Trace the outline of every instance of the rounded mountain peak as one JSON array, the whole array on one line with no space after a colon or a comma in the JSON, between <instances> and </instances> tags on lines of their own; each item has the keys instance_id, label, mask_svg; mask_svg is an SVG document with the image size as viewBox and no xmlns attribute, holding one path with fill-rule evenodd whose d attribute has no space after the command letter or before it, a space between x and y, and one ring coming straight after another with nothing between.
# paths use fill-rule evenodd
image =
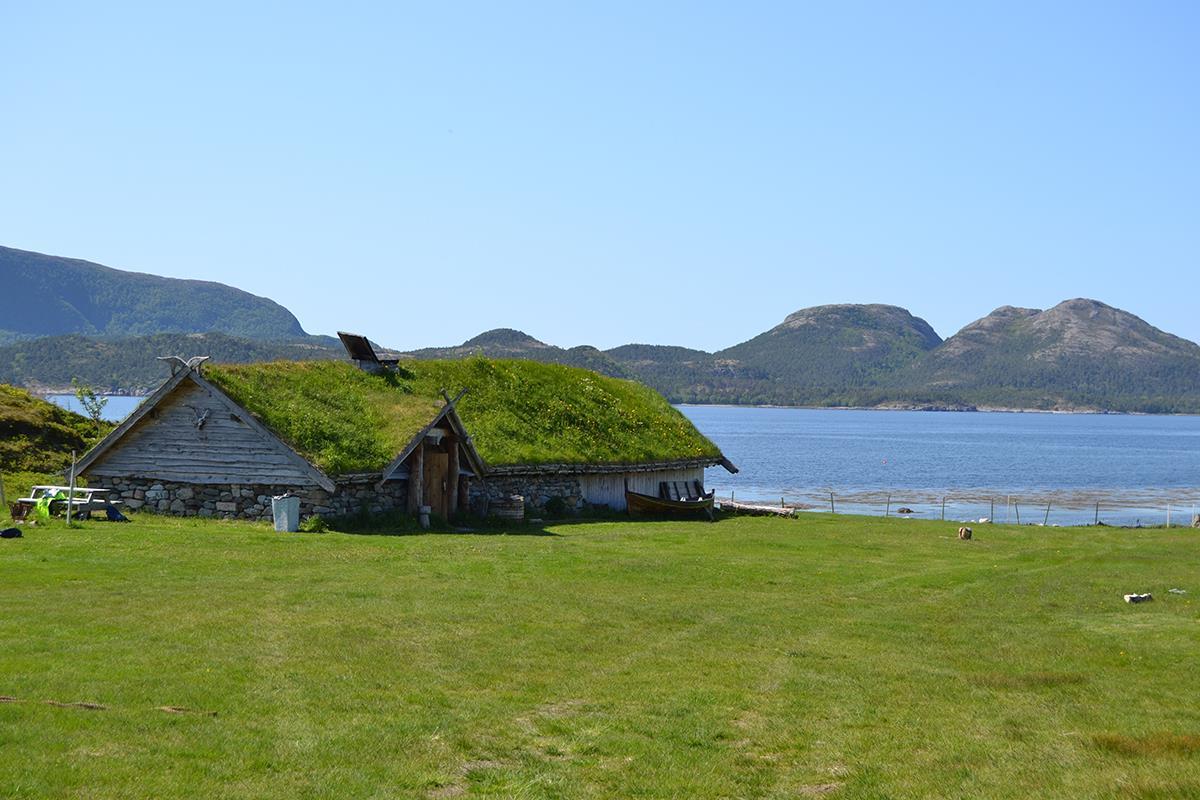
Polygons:
<instances>
[{"instance_id":1,"label":"rounded mountain peak","mask_svg":"<svg viewBox=\"0 0 1200 800\"><path fill-rule=\"evenodd\" d=\"M519 330L508 328L498 328L486 331L464 342L462 346L469 347L540 348L548 347L548 345Z\"/></svg>"},{"instance_id":2,"label":"rounded mountain peak","mask_svg":"<svg viewBox=\"0 0 1200 800\"><path fill-rule=\"evenodd\" d=\"M941 338L926 321L911 314L907 309L887 304L832 304L801 309L789 315L774 331L796 330L812 326L818 328L830 328L912 334L917 335L925 349L931 349L941 343Z\"/></svg>"}]
</instances>

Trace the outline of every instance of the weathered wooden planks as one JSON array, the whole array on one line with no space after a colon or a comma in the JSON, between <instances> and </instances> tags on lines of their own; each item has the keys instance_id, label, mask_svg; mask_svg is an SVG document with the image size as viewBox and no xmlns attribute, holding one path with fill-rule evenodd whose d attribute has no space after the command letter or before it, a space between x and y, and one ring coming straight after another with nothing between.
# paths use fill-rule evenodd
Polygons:
<instances>
[{"instance_id":1,"label":"weathered wooden planks","mask_svg":"<svg viewBox=\"0 0 1200 800\"><path fill-rule=\"evenodd\" d=\"M201 484L223 484L314 485L311 475L297 464L295 455L288 452L283 444L264 435L229 410L228 406L211 392L191 381L184 381L132 427L117 446L103 453L88 469L89 474L112 477L140 477Z\"/></svg>"}]
</instances>

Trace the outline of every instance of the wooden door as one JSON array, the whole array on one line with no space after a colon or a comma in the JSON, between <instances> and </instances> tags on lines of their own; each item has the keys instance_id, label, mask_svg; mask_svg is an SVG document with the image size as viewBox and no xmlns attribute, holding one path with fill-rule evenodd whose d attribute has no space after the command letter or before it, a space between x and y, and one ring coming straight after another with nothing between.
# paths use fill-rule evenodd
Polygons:
<instances>
[{"instance_id":1,"label":"wooden door","mask_svg":"<svg viewBox=\"0 0 1200 800\"><path fill-rule=\"evenodd\" d=\"M423 495L425 504L429 506L434 514L439 515L444 518L449 517L447 503L449 487L448 480L449 454L432 448L427 448L425 454Z\"/></svg>"}]
</instances>

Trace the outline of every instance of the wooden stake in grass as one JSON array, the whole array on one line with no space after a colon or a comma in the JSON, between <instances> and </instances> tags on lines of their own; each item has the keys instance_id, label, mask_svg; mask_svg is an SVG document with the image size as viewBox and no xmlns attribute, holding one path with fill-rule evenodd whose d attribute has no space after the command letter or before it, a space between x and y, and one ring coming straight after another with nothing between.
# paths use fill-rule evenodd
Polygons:
<instances>
[{"instance_id":1,"label":"wooden stake in grass","mask_svg":"<svg viewBox=\"0 0 1200 800\"><path fill-rule=\"evenodd\" d=\"M1050 511L1051 504L1048 500L1043 525L1044 526L1048 525L1048 519Z\"/></svg>"},{"instance_id":2,"label":"wooden stake in grass","mask_svg":"<svg viewBox=\"0 0 1200 800\"><path fill-rule=\"evenodd\" d=\"M68 493L66 513L66 520L68 527L71 525L72 517L72 512L76 482L76 451L73 450L68 486Z\"/></svg>"},{"instance_id":3,"label":"wooden stake in grass","mask_svg":"<svg viewBox=\"0 0 1200 800\"><path fill-rule=\"evenodd\" d=\"M887 503L885 509L885 518L890 517L890 510L891 494L889 493L887 497Z\"/></svg>"},{"instance_id":4,"label":"wooden stake in grass","mask_svg":"<svg viewBox=\"0 0 1200 800\"><path fill-rule=\"evenodd\" d=\"M831 514L835 514L836 512L834 500L834 494L831 490L830 495Z\"/></svg>"},{"instance_id":5,"label":"wooden stake in grass","mask_svg":"<svg viewBox=\"0 0 1200 800\"><path fill-rule=\"evenodd\" d=\"M1016 515L1016 524L1020 526L1019 505L1015 500L1013 503L1013 507L1015 511Z\"/></svg>"},{"instance_id":6,"label":"wooden stake in grass","mask_svg":"<svg viewBox=\"0 0 1200 800\"><path fill-rule=\"evenodd\" d=\"M1095 512L1094 525L1098 525L1099 521L1099 502L1097 501L1095 505Z\"/></svg>"},{"instance_id":7,"label":"wooden stake in grass","mask_svg":"<svg viewBox=\"0 0 1200 800\"><path fill-rule=\"evenodd\" d=\"M946 499L944 495L942 499L941 510L941 518L944 522L945 518L945 511Z\"/></svg>"},{"instance_id":8,"label":"wooden stake in grass","mask_svg":"<svg viewBox=\"0 0 1200 800\"><path fill-rule=\"evenodd\" d=\"M989 522L994 522L995 517L994 510L994 498L990 498L990 503Z\"/></svg>"},{"instance_id":9,"label":"wooden stake in grass","mask_svg":"<svg viewBox=\"0 0 1200 800\"><path fill-rule=\"evenodd\" d=\"M1170 528L1172 524L1172 508L1170 502L1167 509L1167 523L1166 527Z\"/></svg>"}]
</instances>

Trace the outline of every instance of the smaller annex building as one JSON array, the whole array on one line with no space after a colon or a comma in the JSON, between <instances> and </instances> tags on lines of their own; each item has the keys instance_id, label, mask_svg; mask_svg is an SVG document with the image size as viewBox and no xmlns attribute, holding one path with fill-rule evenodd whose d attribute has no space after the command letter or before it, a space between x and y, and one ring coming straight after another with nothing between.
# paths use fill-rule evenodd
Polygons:
<instances>
[{"instance_id":1,"label":"smaller annex building","mask_svg":"<svg viewBox=\"0 0 1200 800\"><path fill-rule=\"evenodd\" d=\"M92 484L112 490L127 506L180 515L270 518L272 497L289 492L301 498L301 515L343 515L403 510L414 513L423 505L444 518L468 511L484 515L492 504L520 494L535 511L556 499L566 510L597 506L623 511L626 489L656 496L662 481L704 482L704 468L720 464L733 473L737 469L677 410L649 387L576 368L525 361L472 358L459 361L405 361L396 365L373 362L369 369L338 361L228 365L176 360L173 373L129 418L83 457L76 470Z\"/></svg>"}]
</instances>

